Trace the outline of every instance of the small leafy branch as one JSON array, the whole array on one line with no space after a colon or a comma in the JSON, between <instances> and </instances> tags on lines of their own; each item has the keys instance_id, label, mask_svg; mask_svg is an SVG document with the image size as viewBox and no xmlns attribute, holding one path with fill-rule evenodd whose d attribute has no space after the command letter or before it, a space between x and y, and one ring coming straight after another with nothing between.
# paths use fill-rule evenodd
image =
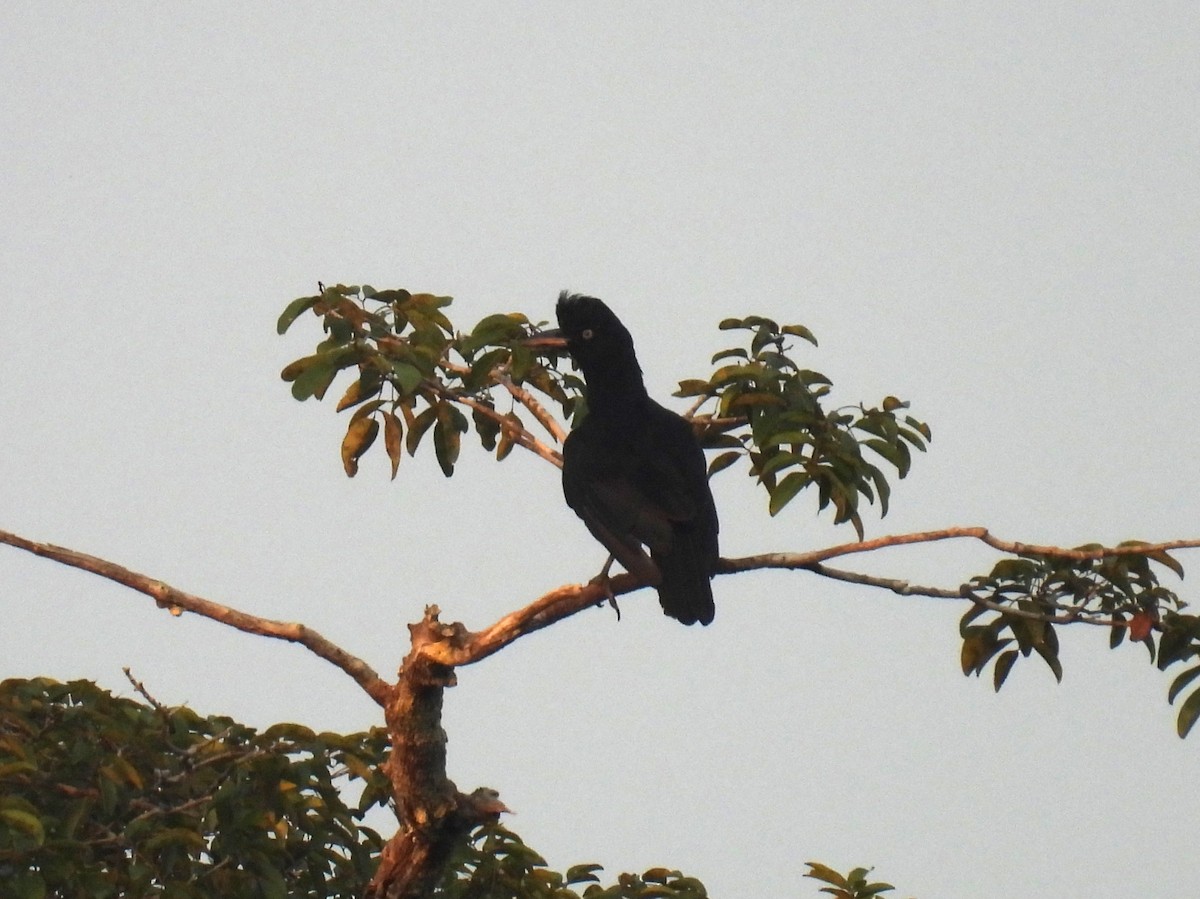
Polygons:
<instances>
[{"instance_id":1,"label":"small leafy branch","mask_svg":"<svg viewBox=\"0 0 1200 899\"><path fill-rule=\"evenodd\" d=\"M340 371L357 375L337 403L337 412L354 408L341 449L343 466L350 477L382 429L394 479L404 448L412 456L431 428L436 456L445 476L451 476L461 449L461 436L474 427L484 448L502 459L518 444L557 464L562 463L552 445L562 443L566 430L545 408L556 405L565 421L585 412L580 377L538 356L519 342L530 333L530 319L521 313L487 315L467 333L457 333L444 312L452 298L404 291L337 285L291 302L280 317L277 328L282 335L306 311L320 317L326 337L313 353L287 365L281 374L297 399L323 398ZM800 367L788 354L788 337L798 337L817 345L809 329L753 316L722 321L720 329L750 331L750 348L733 347L715 354L712 363L725 362L706 380L683 380L676 396L697 397L691 415L705 447L726 449L709 466L712 475L746 456L751 473L768 492L770 514L775 515L806 487L816 486L821 510L833 504L836 523L852 522L861 540L864 530L858 509L860 496L879 504L885 515L891 490L885 475L863 452L888 462L902 479L911 468L911 447L924 451L931 436L928 426L910 416L897 416L908 404L890 395L877 407L823 408L832 382L821 373ZM507 393L508 408L501 410L496 393ZM716 411L696 414L711 402Z\"/></svg>"},{"instance_id":2,"label":"small leafy branch","mask_svg":"<svg viewBox=\"0 0 1200 899\"><path fill-rule=\"evenodd\" d=\"M719 329L751 331L750 348L736 347L717 352L712 362L727 362L706 380L683 380L675 396L699 397L692 410L707 448L725 448L709 465L711 475L747 457L751 473L769 493L769 513L776 516L800 491L816 485L820 510L834 504L836 524L851 522L861 541L865 530L857 508L860 496L873 504L878 496L882 516L887 513L890 488L885 474L863 454L865 449L891 465L902 479L911 467L910 446L924 452L931 437L929 426L908 415L900 419L896 413L909 405L890 395L877 407L857 406L826 411L822 404L833 384L823 373L800 367L788 354L788 336L797 336L816 346L816 337L804 325L780 325L759 315L740 319L725 319ZM695 414L712 402L716 410L702 415Z\"/></svg>"},{"instance_id":3,"label":"small leafy branch","mask_svg":"<svg viewBox=\"0 0 1200 899\"><path fill-rule=\"evenodd\" d=\"M883 882L870 882L868 878L872 869L862 867L856 868L844 875L825 865L814 862L807 862L808 871L803 875L828 885L820 888L820 892L828 894L838 899L872 899L895 889L891 884Z\"/></svg>"}]
</instances>

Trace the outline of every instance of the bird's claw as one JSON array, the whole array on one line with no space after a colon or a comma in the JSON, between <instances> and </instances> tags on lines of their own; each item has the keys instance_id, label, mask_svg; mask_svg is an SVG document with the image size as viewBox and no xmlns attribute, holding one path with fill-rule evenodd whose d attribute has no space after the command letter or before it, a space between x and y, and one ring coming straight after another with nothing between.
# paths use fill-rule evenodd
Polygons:
<instances>
[{"instance_id":1,"label":"bird's claw","mask_svg":"<svg viewBox=\"0 0 1200 899\"><path fill-rule=\"evenodd\" d=\"M598 586L604 591L605 597L601 601L597 602L598 606L603 605L606 600L614 610L618 621L621 621L621 611L617 602L616 596L611 587L611 580L607 572L608 566L606 565L605 570L589 581L589 585Z\"/></svg>"}]
</instances>

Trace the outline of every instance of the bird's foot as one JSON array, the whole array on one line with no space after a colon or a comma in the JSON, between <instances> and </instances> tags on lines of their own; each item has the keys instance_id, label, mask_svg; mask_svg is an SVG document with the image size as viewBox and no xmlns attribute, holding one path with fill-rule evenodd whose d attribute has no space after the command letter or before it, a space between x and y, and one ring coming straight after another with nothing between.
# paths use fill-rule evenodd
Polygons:
<instances>
[{"instance_id":1,"label":"bird's foot","mask_svg":"<svg viewBox=\"0 0 1200 899\"><path fill-rule=\"evenodd\" d=\"M598 575L589 581L589 585L598 586L604 591L605 597L596 604L601 607L606 601L614 609L618 622L621 618L621 612L615 595L611 588L610 578L608 574L608 565L606 565L604 570Z\"/></svg>"}]
</instances>

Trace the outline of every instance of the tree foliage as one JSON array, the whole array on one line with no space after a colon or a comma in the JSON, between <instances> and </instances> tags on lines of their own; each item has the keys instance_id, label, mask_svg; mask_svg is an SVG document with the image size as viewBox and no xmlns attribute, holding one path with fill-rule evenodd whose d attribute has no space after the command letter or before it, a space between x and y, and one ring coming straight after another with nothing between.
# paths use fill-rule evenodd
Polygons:
<instances>
[{"instance_id":1,"label":"tree foliage","mask_svg":"<svg viewBox=\"0 0 1200 899\"><path fill-rule=\"evenodd\" d=\"M342 444L343 465L350 476L382 428L394 478L401 455L401 431L407 426L406 450L412 456L432 427L435 455L445 475L452 476L463 436L474 426L483 447L502 459L518 444L553 461L557 454L543 440L562 436L542 404L556 405L566 420L585 413L580 378L520 344L532 323L523 313L490 314L467 332L458 332L446 314L451 297L337 284L290 303L277 322L281 335L306 312L317 316L326 335L313 353L287 365L282 374L298 399L321 398L341 370L356 376L337 405L340 411L356 406ZM710 376L682 380L675 395L693 400L689 414L705 448L719 451L709 463L710 477L745 460L748 474L767 491L769 514L779 514L801 491L816 489L819 509L833 508L835 523L850 523L862 540L861 500L876 503L885 516L892 490L882 462L902 479L912 467L912 450L925 451L932 435L928 425L907 413L909 403L889 394L877 403L829 407L832 379L799 363L792 343L818 345L808 328L755 315L722 320L719 329L743 335L745 345L728 347L713 355ZM1158 579L1160 567L1181 579L1185 571L1177 558L1142 541L1127 541L1114 548L1091 544L1067 550L1016 547L988 573L967 578L956 590L904 587L904 592L958 597L970 603L960 627L963 674L980 675L991 666L993 686L999 691L1018 659L1036 654L1062 679L1057 626L1086 622L1109 628L1113 648L1127 638L1143 644L1159 668L1184 665L1167 692L1172 703L1181 698L1176 730L1185 737L1200 716L1200 618L1184 611L1187 603ZM509 394L509 408L502 410L498 394ZM877 585L897 588L899 583L876 578Z\"/></svg>"},{"instance_id":2,"label":"tree foliage","mask_svg":"<svg viewBox=\"0 0 1200 899\"><path fill-rule=\"evenodd\" d=\"M367 809L388 798L388 783L378 770L387 744L383 729L351 735L317 734L297 724L279 724L260 732L222 716L204 717L186 707L157 707L114 696L86 681L61 683L41 678L0 682L0 877L6 896L35 898L48 895L94 899L119 896L210 897L214 895L357 897L373 871L382 839L361 821ZM355 786L362 786L357 804L347 802Z\"/></svg>"},{"instance_id":3,"label":"tree foliage","mask_svg":"<svg viewBox=\"0 0 1200 899\"><path fill-rule=\"evenodd\" d=\"M87 681L65 683L39 678L0 681L0 883L10 899L100 899L119 896L208 897L360 897L373 875L383 840L362 819L371 808L388 802L388 783L380 772L387 748L383 729L347 735L315 733L297 724L279 724L260 732L222 716L205 717L184 706L168 708L117 697ZM664 867L620 875L610 885L601 884L602 865L579 864L557 873L513 832L495 823L478 828L455 854L433 896L448 899L703 899L707 894L700 881Z\"/></svg>"},{"instance_id":4,"label":"tree foliage","mask_svg":"<svg viewBox=\"0 0 1200 899\"><path fill-rule=\"evenodd\" d=\"M631 575L554 590L478 632L440 620L436 605L410 626L411 648L393 682L305 625L267 620L203 599L102 559L0 531L0 542L98 574L146 593L174 614L192 611L250 633L297 642L353 678L384 711L387 727L353 735L319 734L296 724L279 724L260 732L227 718L159 705L135 683L150 704L120 699L84 681L10 680L0 683L0 882L12 897L201 896L329 896L586 899L706 896L704 884L673 869L655 868L602 885L597 864L580 864L559 873L496 819L504 807L489 788L462 794L446 774L441 693L455 682L455 671L604 598L642 587ZM1168 690L1182 738L1200 717L1200 620L1160 577L1184 577L1175 549L1200 547L1196 540L1059 548L998 540L982 527L964 527L864 540L863 501L887 515L893 477L903 478L932 438L930 428L893 395L873 403L832 404L832 380L807 365L817 339L806 327L752 315L719 323L742 340L714 355L709 376L682 380L676 395L693 403L687 414L711 458L710 478L740 466L765 490L767 513L777 515L810 488L818 509L853 527L858 541L823 549L721 560L719 575L778 566L883 589L964 603L960 628L962 669L1002 687L1018 660L1038 656L1060 680L1059 629L1084 623L1109 630L1109 646L1140 643L1160 669L1180 668ZM451 477L469 433L500 460L519 446L558 466L566 424L587 414L582 380L560 359L543 357L523 342L535 325L524 313L493 313L462 332L446 316L451 297L358 286L324 287L289 304L277 322L281 335L303 316L316 317L324 334L311 353L288 364L281 374L297 400L323 399L341 374L347 375L335 409L349 414L339 458L348 477L380 439L394 479L404 457L430 445L441 472ZM953 538L979 539L1003 555L990 570L946 586L930 586L828 567L829 560L881 548ZM805 874L840 899L867 899L893 890L858 867L845 874L813 861ZM368 812L381 805L397 816L400 829L387 842L364 822Z\"/></svg>"}]
</instances>

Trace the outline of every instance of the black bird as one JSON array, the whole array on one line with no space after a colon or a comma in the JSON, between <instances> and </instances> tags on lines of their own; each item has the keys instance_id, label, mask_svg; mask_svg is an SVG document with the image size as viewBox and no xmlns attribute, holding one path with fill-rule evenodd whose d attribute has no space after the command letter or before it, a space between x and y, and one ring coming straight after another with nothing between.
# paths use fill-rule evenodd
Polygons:
<instances>
[{"instance_id":1,"label":"black bird","mask_svg":"<svg viewBox=\"0 0 1200 899\"><path fill-rule=\"evenodd\" d=\"M634 576L657 589L663 612L685 624L709 624L715 615L710 581L718 561L718 518L707 478L705 458L690 423L648 397L629 331L600 299L562 291L555 309L560 329L535 335L524 342L531 347L566 348L582 371L586 386L587 415L569 435L563 446L563 488L566 502L582 519L594 537Z\"/></svg>"}]
</instances>

